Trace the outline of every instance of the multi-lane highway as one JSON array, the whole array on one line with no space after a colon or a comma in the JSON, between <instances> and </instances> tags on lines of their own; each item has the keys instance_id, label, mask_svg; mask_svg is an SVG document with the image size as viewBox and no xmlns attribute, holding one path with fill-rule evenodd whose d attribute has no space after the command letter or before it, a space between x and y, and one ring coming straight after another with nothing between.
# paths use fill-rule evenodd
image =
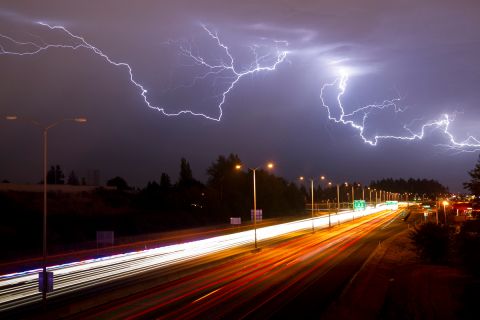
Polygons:
<instances>
[{"instance_id":1,"label":"multi-lane highway","mask_svg":"<svg viewBox=\"0 0 480 320\"><path fill-rule=\"evenodd\" d=\"M72 305L79 303L72 298L72 293L85 291L86 287L97 295L103 287L111 287L113 282L121 290L129 292L128 296L97 307L76 315L80 318L131 318L146 317L184 318L271 315L281 309L288 313L288 307L311 289L313 284L330 274L336 285L332 287L335 292L342 287L366 258L378 239L383 239L404 225L396 221L397 212L380 207L359 213L345 213L331 216L332 229L311 234L304 232L313 226L310 219L261 228L256 231L262 248L260 252L252 253L244 248L253 244L252 230L153 249L49 267L55 276L55 290L49 297L54 300L62 295L69 298ZM22 273L0 276L0 308L6 310L33 303L41 298L36 285L38 269ZM328 227L328 216L314 219L315 228ZM139 283L155 275L163 281L148 281L151 285L146 284L139 287ZM132 279L138 279L135 283L137 294L132 291ZM52 310L50 315L59 314ZM87 294L82 299L90 299ZM106 302L99 297L98 302Z\"/></svg>"}]
</instances>

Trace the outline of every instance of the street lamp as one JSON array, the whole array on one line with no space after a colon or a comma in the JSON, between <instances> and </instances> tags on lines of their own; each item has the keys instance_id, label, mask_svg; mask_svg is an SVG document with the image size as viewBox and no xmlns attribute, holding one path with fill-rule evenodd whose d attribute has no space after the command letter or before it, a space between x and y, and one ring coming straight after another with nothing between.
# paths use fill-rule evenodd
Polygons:
<instances>
[{"instance_id":1,"label":"street lamp","mask_svg":"<svg viewBox=\"0 0 480 320\"><path fill-rule=\"evenodd\" d=\"M353 182L352 184L352 210L354 210L354 203L355 199L354 190L355 186Z\"/></svg>"},{"instance_id":2,"label":"street lamp","mask_svg":"<svg viewBox=\"0 0 480 320\"><path fill-rule=\"evenodd\" d=\"M337 210L336 214L337 216L337 223L338 221L338 213L340 210L340 203L339 194L340 196L339 188L339 184L336 184L337 198ZM329 224L329 229L331 226L331 213L330 206L328 206ZM328 183L329 188L331 188L333 184L332 182L328 182L327 185Z\"/></svg>"},{"instance_id":3,"label":"street lamp","mask_svg":"<svg viewBox=\"0 0 480 320\"><path fill-rule=\"evenodd\" d=\"M449 204L449 202L445 200L443 202L444 213L445 225L446 227L447 223L446 210L446 206L450 205Z\"/></svg>"},{"instance_id":4,"label":"street lamp","mask_svg":"<svg viewBox=\"0 0 480 320\"><path fill-rule=\"evenodd\" d=\"M15 115L7 115L4 119L11 121L20 120L24 120L33 124L41 128L43 132L43 163L44 161L43 170L43 261L42 274L43 280L42 295L42 299L45 304L47 294L48 286L47 271L46 266L47 268L47 160L48 130L63 122L70 121L79 123L83 123L87 122L87 119L83 117L71 118L66 118L45 126L38 122L34 120L26 118L20 118Z\"/></svg>"},{"instance_id":5,"label":"street lamp","mask_svg":"<svg viewBox=\"0 0 480 320\"><path fill-rule=\"evenodd\" d=\"M316 232L315 231L314 226L314 182L313 178L310 178L311 186L311 211L312 229L312 233ZM298 178L302 181L304 180L304 177L302 176ZM324 179L325 179L323 176L321 177Z\"/></svg>"},{"instance_id":6,"label":"street lamp","mask_svg":"<svg viewBox=\"0 0 480 320\"><path fill-rule=\"evenodd\" d=\"M256 222L257 218L256 201L256 170L262 167L256 167L254 168L249 168L253 173L253 211L254 231L254 241L255 251L257 248L257 235ZM274 164L272 162L268 162L266 166L269 170L274 168ZM241 170L242 166L241 164L237 164L235 167L236 170Z\"/></svg>"},{"instance_id":7,"label":"street lamp","mask_svg":"<svg viewBox=\"0 0 480 320\"><path fill-rule=\"evenodd\" d=\"M329 217L329 227L331 227L331 215L329 203L329 199L327 197L327 209ZM323 181L327 180L326 179L326 178L323 174L321 177L320 175L320 180ZM328 187L331 187L332 186L332 182L327 182Z\"/></svg>"},{"instance_id":8,"label":"street lamp","mask_svg":"<svg viewBox=\"0 0 480 320\"><path fill-rule=\"evenodd\" d=\"M345 189L347 200L347 210L349 205L350 199L348 191L348 182L345 182L344 185L345 185Z\"/></svg>"},{"instance_id":9,"label":"street lamp","mask_svg":"<svg viewBox=\"0 0 480 320\"><path fill-rule=\"evenodd\" d=\"M340 187L338 183L337 185L337 215L336 213L337 217L337 224L339 224L338 214L340 210Z\"/></svg>"}]
</instances>

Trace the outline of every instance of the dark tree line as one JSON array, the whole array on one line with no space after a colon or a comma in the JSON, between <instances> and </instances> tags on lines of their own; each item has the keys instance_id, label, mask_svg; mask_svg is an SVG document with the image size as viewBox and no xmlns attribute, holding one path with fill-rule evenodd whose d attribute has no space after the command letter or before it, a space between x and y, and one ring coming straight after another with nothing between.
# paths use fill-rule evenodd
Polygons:
<instances>
[{"instance_id":1,"label":"dark tree line","mask_svg":"<svg viewBox=\"0 0 480 320\"><path fill-rule=\"evenodd\" d=\"M480 195L480 155L478 160L477 163L474 168L470 171L467 173L470 175L471 179L470 181L463 183L465 189L469 190L472 194L476 195Z\"/></svg>"},{"instance_id":2,"label":"dark tree line","mask_svg":"<svg viewBox=\"0 0 480 320\"><path fill-rule=\"evenodd\" d=\"M51 166L49 170L47 172L47 184L65 184L65 183L69 185L80 185L80 180L76 174L72 169L69 174L67 179L65 182L65 175L63 171L60 166L58 164L54 166Z\"/></svg>"},{"instance_id":3,"label":"dark tree line","mask_svg":"<svg viewBox=\"0 0 480 320\"><path fill-rule=\"evenodd\" d=\"M370 187L372 188L398 193L409 193L421 195L425 194L426 197L434 197L443 194L448 193L448 188L444 186L436 180L420 179L415 179L411 178L407 180L403 179L395 179L390 178L370 182Z\"/></svg>"},{"instance_id":4,"label":"dark tree line","mask_svg":"<svg viewBox=\"0 0 480 320\"><path fill-rule=\"evenodd\" d=\"M167 173L161 173L157 179L150 181L143 189L136 189L129 186L126 180L118 176L108 180L107 184L116 188L98 188L93 191L84 191L73 193L51 192L48 197L49 213L49 239L52 253L77 248L85 248L85 243L94 240L97 230L114 230L116 237L141 235L169 230L228 223L230 217L241 217L243 223L250 221L250 211L253 207L253 182L252 171L247 169L238 170L234 167L242 161L236 154L218 156L206 170L207 179L204 183L196 179L189 162L184 157L180 160L177 178L171 178ZM42 199L40 192L0 192L0 212L8 213L2 217L2 231L0 238L5 259L23 254L41 254L41 247L36 239L41 238ZM256 169L257 208L262 209L264 218L273 218L292 215L305 215L305 205L311 202L310 186L308 182L289 182L265 170ZM431 180L399 180L385 179L371 183L372 187L393 192L431 193L447 191L438 182ZM337 195L336 185L328 187L328 183L315 184L315 202L329 200L334 203ZM364 187L355 183L339 184L341 202L351 201L352 184L354 188L355 198L359 200ZM65 175L58 165L50 168L48 179L48 183L65 183ZM73 171L66 178L66 183L77 184L78 179Z\"/></svg>"},{"instance_id":5,"label":"dark tree line","mask_svg":"<svg viewBox=\"0 0 480 320\"><path fill-rule=\"evenodd\" d=\"M143 210L174 213L184 212L189 213L191 218L212 222L227 222L229 217L242 217L242 219L249 219L253 201L253 186L252 173L248 171L241 171L235 170L235 166L242 162L237 155L231 154L227 156L220 156L207 168L207 183L204 184L194 178L189 162L183 157L180 162L180 169L178 181L172 185L170 177L166 173L162 173L159 182L151 181L139 192L137 203ZM304 198L301 191L295 185L262 170L257 170L256 174L257 192L257 208L262 209L264 217L275 217L301 213L304 206Z\"/></svg>"}]
</instances>

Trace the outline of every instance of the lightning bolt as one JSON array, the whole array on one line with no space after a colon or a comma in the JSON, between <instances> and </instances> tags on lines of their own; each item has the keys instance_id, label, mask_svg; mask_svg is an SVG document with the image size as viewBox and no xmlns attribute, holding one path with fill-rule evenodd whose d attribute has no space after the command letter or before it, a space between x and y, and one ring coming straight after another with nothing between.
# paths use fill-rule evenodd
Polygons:
<instances>
[{"instance_id":1,"label":"lightning bolt","mask_svg":"<svg viewBox=\"0 0 480 320\"><path fill-rule=\"evenodd\" d=\"M143 100L147 107L156 110L169 117L184 115L200 116L209 120L220 121L223 115L223 107L228 95L242 78L248 75L261 72L274 71L287 57L288 51L280 49L278 45L280 42L284 47L287 43L279 41L275 41L276 46L272 52L260 56L257 52L258 46L250 47L254 58L254 62L244 70L240 70L236 65L234 57L230 51L230 49L220 38L217 32L214 32L204 25L201 26L207 34L223 52L226 58L226 62L222 60L218 63L214 63L208 62L206 58L194 54L191 49L185 46L180 47L181 54L187 57L192 61L194 65L202 67L205 71L200 75L194 77L192 83L176 87L191 87L199 81L204 80L210 76L217 76L228 83L227 87L219 94L219 102L217 106L219 111L217 116L213 116L192 111L188 108L174 113L168 113L164 107L152 105L147 96L147 91L141 83L135 79L132 67L127 62L119 62L114 60L101 50L87 41L84 37L74 34L65 27L60 25L52 25L42 22L37 22L37 24L52 31L58 30L64 33L75 44L55 43L46 43L40 39L41 43L29 41L19 41L11 37L0 34L0 38L21 50L17 51L7 50L6 46L0 42L0 55L6 55L29 56L39 54L45 51L56 49L69 49L73 50L86 49L101 57L106 62L116 67L124 67L128 72L130 81L134 86L138 88Z\"/></svg>"},{"instance_id":2,"label":"lightning bolt","mask_svg":"<svg viewBox=\"0 0 480 320\"><path fill-rule=\"evenodd\" d=\"M472 136L460 142L450 131L450 126L455 117L448 114L443 114L436 120L428 121L420 126L420 129L416 132L407 125L403 125L403 129L406 131L406 135L375 135L372 137L366 137L365 132L369 116L372 112L383 111L390 109L397 113L405 111L396 105L401 99L384 100L381 104L373 104L358 108L352 112L346 113L342 102L342 98L347 89L347 84L349 77L347 72L342 71L339 77L331 83L327 83L322 86L320 92L320 98L323 106L326 110L328 115L328 119L336 123L349 126L358 131L360 138L368 145L375 146L382 140L396 140L411 141L424 139L428 130L426 129L440 130L447 139L448 143L439 145L460 152L473 152L480 151L480 140ZM337 91L335 106L329 106L326 102L325 94L332 88ZM361 120L356 120L359 116Z\"/></svg>"}]
</instances>

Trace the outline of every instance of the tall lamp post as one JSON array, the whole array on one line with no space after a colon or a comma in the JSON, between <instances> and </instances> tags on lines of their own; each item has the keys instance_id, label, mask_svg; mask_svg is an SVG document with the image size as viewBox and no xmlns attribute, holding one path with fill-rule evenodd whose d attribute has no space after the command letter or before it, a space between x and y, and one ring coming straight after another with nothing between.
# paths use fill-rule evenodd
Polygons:
<instances>
[{"instance_id":1,"label":"tall lamp post","mask_svg":"<svg viewBox=\"0 0 480 320\"><path fill-rule=\"evenodd\" d=\"M354 191L355 185L356 184L352 183L352 201L351 199L352 203L352 219L353 221L355 217L354 214L355 214L354 212L355 208L354 203L355 205L355 195Z\"/></svg>"},{"instance_id":2,"label":"tall lamp post","mask_svg":"<svg viewBox=\"0 0 480 320\"><path fill-rule=\"evenodd\" d=\"M314 182L313 178L310 178L311 186L311 213L312 229L312 233L316 232L315 231L314 226ZM299 179L302 181L304 180L304 177L302 175ZM322 178L324 179L323 175Z\"/></svg>"},{"instance_id":3,"label":"tall lamp post","mask_svg":"<svg viewBox=\"0 0 480 320\"><path fill-rule=\"evenodd\" d=\"M328 205L328 206L327 210L328 208L329 220L329 227L331 227L331 214L330 205ZM327 184L330 189L332 186L332 182L328 182Z\"/></svg>"},{"instance_id":4,"label":"tall lamp post","mask_svg":"<svg viewBox=\"0 0 480 320\"><path fill-rule=\"evenodd\" d=\"M327 199L327 206L329 222L329 229L331 226L331 212L329 203L329 199ZM337 183L336 187L337 191L337 214L336 212L337 216L340 209L339 204L339 186ZM332 188L333 184L330 180L327 184L328 188ZM326 179L325 176L321 176L320 179L322 180ZM338 217L337 220L338 222Z\"/></svg>"},{"instance_id":5,"label":"tall lamp post","mask_svg":"<svg viewBox=\"0 0 480 320\"><path fill-rule=\"evenodd\" d=\"M443 204L444 213L445 225L446 227L447 223L446 210L446 206L450 205L449 204L449 202L445 200L444 200L442 204Z\"/></svg>"},{"instance_id":6,"label":"tall lamp post","mask_svg":"<svg viewBox=\"0 0 480 320\"><path fill-rule=\"evenodd\" d=\"M338 214L340 210L340 188L339 184L336 185L337 189L337 224L339 224L339 221Z\"/></svg>"},{"instance_id":7,"label":"tall lamp post","mask_svg":"<svg viewBox=\"0 0 480 320\"><path fill-rule=\"evenodd\" d=\"M48 130L54 127L63 122L71 121L79 123L83 123L87 122L87 119L82 117L72 118L66 118L45 126L38 122L34 120L26 118L21 118L15 115L10 115L5 117L6 120L14 121L17 120L24 120L33 124L41 128L43 132L43 264L41 276L43 277L42 296L42 300L46 302L47 293L48 289L47 268L47 199L47 163L48 155L47 157L48 135Z\"/></svg>"},{"instance_id":8,"label":"tall lamp post","mask_svg":"<svg viewBox=\"0 0 480 320\"><path fill-rule=\"evenodd\" d=\"M347 200L347 205L346 207L348 211L350 200L350 199L348 191L348 182L345 182L344 185L345 185L345 189Z\"/></svg>"},{"instance_id":9,"label":"tall lamp post","mask_svg":"<svg viewBox=\"0 0 480 320\"><path fill-rule=\"evenodd\" d=\"M257 219L256 200L256 170L257 170L262 167L258 166L260 167L250 168L248 169L251 170L253 174L253 217L254 225L254 243L255 251L258 247L257 246L257 232L256 223ZM273 169L274 165L271 161L265 166L269 169ZM241 170L242 166L241 164L237 164L235 167L236 170Z\"/></svg>"}]
</instances>

